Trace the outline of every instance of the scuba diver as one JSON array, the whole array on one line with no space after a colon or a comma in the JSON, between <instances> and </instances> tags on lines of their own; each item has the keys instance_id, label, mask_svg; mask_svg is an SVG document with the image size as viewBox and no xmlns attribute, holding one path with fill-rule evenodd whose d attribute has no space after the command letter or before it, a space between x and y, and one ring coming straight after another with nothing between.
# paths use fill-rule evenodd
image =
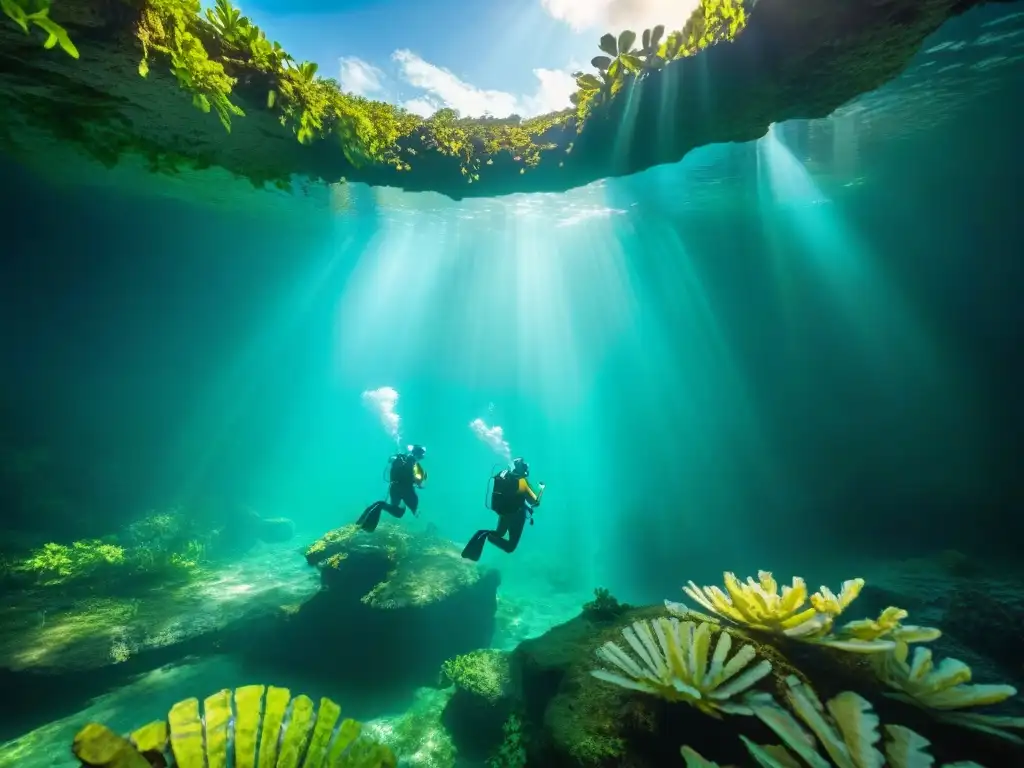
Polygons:
<instances>
[{"instance_id":1,"label":"scuba diver","mask_svg":"<svg viewBox=\"0 0 1024 768\"><path fill-rule=\"evenodd\" d=\"M397 454L389 458L389 478L388 495L390 500L380 500L373 503L366 508L358 520L358 524L367 532L373 532L379 524L381 512L386 511L398 519L405 515L403 504L416 516L419 500L416 488L421 488L428 475L419 462L425 457L425 447L418 445L409 445L406 453Z\"/></svg>"},{"instance_id":2,"label":"scuba diver","mask_svg":"<svg viewBox=\"0 0 1024 768\"><path fill-rule=\"evenodd\" d=\"M494 530L479 530L469 541L462 553L462 557L474 561L478 561L482 553L485 543L488 541L507 553L512 553L518 545L528 517L531 525L533 524L532 514L534 509L540 505L545 487L543 481L539 485L539 493L535 492L528 482L529 466L523 458L516 458L513 462L511 469L506 468L493 477L493 485L490 507L499 517L498 527Z\"/></svg>"}]
</instances>

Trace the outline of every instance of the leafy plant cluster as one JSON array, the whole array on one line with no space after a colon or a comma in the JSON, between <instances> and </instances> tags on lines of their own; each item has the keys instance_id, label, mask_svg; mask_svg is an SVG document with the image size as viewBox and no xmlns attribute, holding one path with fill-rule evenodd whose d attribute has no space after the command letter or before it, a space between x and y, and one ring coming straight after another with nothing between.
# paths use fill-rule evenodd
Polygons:
<instances>
[{"instance_id":1,"label":"leafy plant cluster","mask_svg":"<svg viewBox=\"0 0 1024 768\"><path fill-rule=\"evenodd\" d=\"M537 141L554 129L575 127L578 132L595 106L616 96L631 81L719 41L733 39L747 22L742 0L703 0L682 29L666 35L663 25L643 32L637 47L637 34L628 30L616 36L605 34L599 43L603 54L591 60L598 73L575 73L578 90L571 98L574 107L524 120L515 114L507 118L461 118L456 111L444 108L425 120L399 107L342 92L337 81L319 76L315 62L297 62L228 0L220 0L203 14L199 0L142 0L136 34L143 50L138 72L146 78L157 58L169 60L170 70L182 88L191 94L195 108L215 114L229 133L234 118L246 115L233 96L240 80L247 89L265 88L265 108L273 111L303 145L335 135L348 161L355 167L384 163L399 171L410 171L412 160L422 148L458 159L463 176L470 184L479 179L482 164L492 165L495 157L505 152L523 173L539 164L544 153L558 148L555 142ZM49 19L50 0L0 0L5 13L27 32L32 24L47 33L46 48L58 45L75 58L78 53L64 29Z\"/></svg>"},{"instance_id":2,"label":"leafy plant cluster","mask_svg":"<svg viewBox=\"0 0 1024 768\"><path fill-rule=\"evenodd\" d=\"M500 651L488 649L475 651L446 660L441 667L443 677L460 688L482 697L489 702L494 702L506 695L506 688L510 681L509 663L506 655Z\"/></svg>"},{"instance_id":3,"label":"leafy plant cluster","mask_svg":"<svg viewBox=\"0 0 1024 768\"><path fill-rule=\"evenodd\" d=\"M637 33L628 29L618 35L606 34L600 39L599 46L604 55L595 56L591 61L598 74L575 72L578 91L570 98L576 107L580 127L594 107L617 95L626 85L652 71L661 69L672 61L694 55L715 43L734 40L747 24L747 14L742 0L701 0L682 29L665 34L665 28L662 24L643 31L637 47Z\"/></svg>"},{"instance_id":4,"label":"leafy plant cluster","mask_svg":"<svg viewBox=\"0 0 1024 768\"><path fill-rule=\"evenodd\" d=\"M113 538L82 540L67 544L49 542L20 559L12 559L6 566L8 577L45 587L84 587L100 583L109 586L121 582L138 585L140 578L171 578L189 575L198 570L207 559L205 546L199 539L173 540L123 541Z\"/></svg>"},{"instance_id":5,"label":"leafy plant cluster","mask_svg":"<svg viewBox=\"0 0 1024 768\"><path fill-rule=\"evenodd\" d=\"M66 545L50 542L35 551L22 562L14 565L14 569L35 574L44 585L54 585L94 575L99 571L124 565L125 561L125 550L120 546L96 540L85 540Z\"/></svg>"},{"instance_id":6,"label":"leafy plant cluster","mask_svg":"<svg viewBox=\"0 0 1024 768\"><path fill-rule=\"evenodd\" d=\"M75 59L79 59L79 52L70 39L66 30L48 17L51 4L51 0L0 0L0 6L5 14L27 34L31 34L31 27L36 27L47 35L43 45L44 49L51 49L57 45L69 55Z\"/></svg>"}]
</instances>

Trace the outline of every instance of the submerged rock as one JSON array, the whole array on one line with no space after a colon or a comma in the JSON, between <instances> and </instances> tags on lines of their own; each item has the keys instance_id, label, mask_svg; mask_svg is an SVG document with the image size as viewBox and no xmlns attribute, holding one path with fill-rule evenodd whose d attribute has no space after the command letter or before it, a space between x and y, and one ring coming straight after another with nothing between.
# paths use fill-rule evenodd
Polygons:
<instances>
[{"instance_id":1,"label":"submerged rock","mask_svg":"<svg viewBox=\"0 0 1024 768\"><path fill-rule=\"evenodd\" d=\"M366 723L364 732L389 747L399 759L399 764L405 768L452 768L456 763L456 751L449 734L442 723L442 715L454 691L450 689L422 688L416 691L412 705L400 715L379 718Z\"/></svg>"},{"instance_id":2,"label":"submerged rock","mask_svg":"<svg viewBox=\"0 0 1024 768\"><path fill-rule=\"evenodd\" d=\"M436 682L437 671L446 660L489 644L494 630L499 574L464 560L453 543L431 534L415 534L399 524L384 522L372 535L351 524L330 532L306 549L306 561L319 570L322 588L315 597L301 605L251 650L256 657L290 670L304 671L377 690L410 691Z\"/></svg>"},{"instance_id":3,"label":"submerged rock","mask_svg":"<svg viewBox=\"0 0 1024 768\"><path fill-rule=\"evenodd\" d=\"M512 689L508 654L498 650L486 649L472 652L446 661L442 668L442 677L453 686L453 693L444 710L443 722L459 749L460 756L468 760L482 762L497 751L503 742L505 725L513 715L516 704Z\"/></svg>"},{"instance_id":4,"label":"submerged rock","mask_svg":"<svg viewBox=\"0 0 1024 768\"><path fill-rule=\"evenodd\" d=\"M290 557L288 550L269 550L235 563L191 569L186 578L164 583L148 581L129 596L46 587L7 593L0 600L4 631L0 635L0 683L5 690L21 690L19 698L0 701L0 720L31 715L38 706L38 716L52 720L54 708L82 702L137 675L192 655L203 656L242 646L261 624L266 628L275 627L284 607L300 604L318 592L319 585L298 556Z\"/></svg>"},{"instance_id":5,"label":"submerged rock","mask_svg":"<svg viewBox=\"0 0 1024 768\"><path fill-rule=\"evenodd\" d=\"M203 637L215 635L236 624L265 616L276 616L282 607L304 600L316 593L317 585L307 574L281 560L281 552L269 551L261 556L230 564L195 569L185 578L173 583L151 584L129 597L108 596L99 591L90 596L45 588L10 594L3 598L4 631L0 637L0 669L53 673L78 672L125 663L153 651L195 642Z\"/></svg>"}]
</instances>

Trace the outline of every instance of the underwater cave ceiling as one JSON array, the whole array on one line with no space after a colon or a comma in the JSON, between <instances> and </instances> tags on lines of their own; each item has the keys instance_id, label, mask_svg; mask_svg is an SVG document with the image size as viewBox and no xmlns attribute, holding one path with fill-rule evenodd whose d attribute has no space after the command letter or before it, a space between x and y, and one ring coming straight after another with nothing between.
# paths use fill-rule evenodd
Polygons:
<instances>
[{"instance_id":1,"label":"underwater cave ceiling","mask_svg":"<svg viewBox=\"0 0 1024 768\"><path fill-rule=\"evenodd\" d=\"M350 164L335 134L300 145L292 128L282 125L277 112L267 108L267 78L254 69L230 68L237 81L229 98L245 111L226 132L215 114L200 112L169 70L166 57L151 56L148 77L140 77L141 46L135 31L146 0L54 0L50 16L65 28L81 54L77 61L56 48L44 50L37 30L29 37L6 18L0 19L0 143L15 157L42 159L54 139L75 144L108 166L127 153L142 154L156 173L173 173L182 167L220 167L259 184L287 179L292 174L332 182L344 179L417 191L435 191L455 199L527 192L557 192L679 160L690 150L707 144L755 140L765 134L770 123L799 118L819 118L900 74L926 38L951 17L981 3L977 0L760 0L750 13L746 27L734 42L721 43L650 72L592 111L580 133L573 122L553 126L532 141L546 148L533 168L504 150L490 156L479 146L478 178L469 184L459 158L428 147L421 127L399 141L408 169L381 163Z\"/></svg>"}]
</instances>

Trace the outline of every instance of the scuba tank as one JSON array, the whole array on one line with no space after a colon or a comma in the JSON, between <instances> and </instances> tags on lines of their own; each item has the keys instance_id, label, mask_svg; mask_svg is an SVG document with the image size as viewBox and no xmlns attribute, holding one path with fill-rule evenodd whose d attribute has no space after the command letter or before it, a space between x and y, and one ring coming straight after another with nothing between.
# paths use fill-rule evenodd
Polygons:
<instances>
[{"instance_id":1,"label":"scuba tank","mask_svg":"<svg viewBox=\"0 0 1024 768\"><path fill-rule=\"evenodd\" d=\"M411 456L407 454L398 454L390 458L388 478L390 482L403 483L413 483L416 460Z\"/></svg>"},{"instance_id":2,"label":"scuba tank","mask_svg":"<svg viewBox=\"0 0 1024 768\"><path fill-rule=\"evenodd\" d=\"M385 482L391 482L392 468L396 459L398 458L399 454L395 454L388 457L382 471L381 479Z\"/></svg>"},{"instance_id":3,"label":"scuba tank","mask_svg":"<svg viewBox=\"0 0 1024 768\"><path fill-rule=\"evenodd\" d=\"M485 491L484 504L485 508L494 511L494 490L495 482L502 471L501 469L506 465L497 463L491 466L491 471L485 486Z\"/></svg>"},{"instance_id":4,"label":"scuba tank","mask_svg":"<svg viewBox=\"0 0 1024 768\"><path fill-rule=\"evenodd\" d=\"M510 471L506 469L493 476L490 500L490 510L500 512L514 506L517 495L518 497L519 478L512 475Z\"/></svg>"}]
</instances>

